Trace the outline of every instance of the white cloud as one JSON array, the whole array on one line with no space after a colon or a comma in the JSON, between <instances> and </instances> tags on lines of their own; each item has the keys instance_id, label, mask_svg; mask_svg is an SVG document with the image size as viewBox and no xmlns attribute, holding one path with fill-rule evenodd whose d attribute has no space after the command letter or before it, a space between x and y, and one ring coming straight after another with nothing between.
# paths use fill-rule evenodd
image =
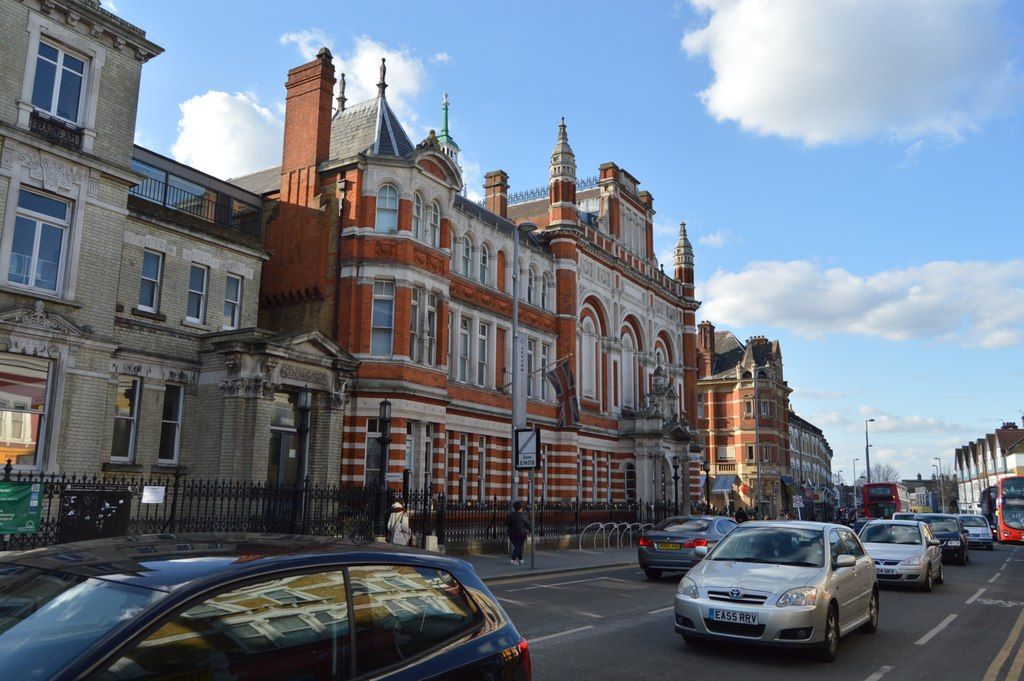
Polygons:
<instances>
[{"instance_id":1,"label":"white cloud","mask_svg":"<svg viewBox=\"0 0 1024 681\"><path fill-rule=\"evenodd\" d=\"M112 13L117 14L119 13L119 10L115 4L112 0L102 0L101 4L102 8Z\"/></svg>"},{"instance_id":2,"label":"white cloud","mask_svg":"<svg viewBox=\"0 0 1024 681\"><path fill-rule=\"evenodd\" d=\"M411 132L417 125L418 116L414 105L420 94L427 75L422 60L403 48L391 48L364 35L357 38L354 50L343 55L335 55L336 72L346 74L346 95L349 103L353 104L376 97L381 58L386 58L386 80L388 87L386 94L389 103L401 120L407 131Z\"/></svg>"},{"instance_id":3,"label":"white cloud","mask_svg":"<svg viewBox=\"0 0 1024 681\"><path fill-rule=\"evenodd\" d=\"M1011 260L1003 262L931 262L919 267L887 271L861 277L839 268L823 270L819 265L806 261L775 261L753 262L740 272L717 271L699 286L699 297L704 298L703 315L718 324L730 326L765 325L786 329L807 338L818 339L832 334L845 333L880 337L892 340L931 339L972 347L995 348L1024 344L1024 320L1018 312L1024 307L1024 260Z\"/></svg>"},{"instance_id":4,"label":"white cloud","mask_svg":"<svg viewBox=\"0 0 1024 681\"><path fill-rule=\"evenodd\" d=\"M432 61L435 63L447 63L451 61L450 55L446 52L439 52L433 56Z\"/></svg>"},{"instance_id":5,"label":"white cloud","mask_svg":"<svg viewBox=\"0 0 1024 681\"><path fill-rule=\"evenodd\" d=\"M483 180L483 176L479 162L467 156L463 153L460 158L462 169L463 181L467 189L467 197L472 201L481 201L484 197L482 185Z\"/></svg>"},{"instance_id":6,"label":"white cloud","mask_svg":"<svg viewBox=\"0 0 1024 681\"><path fill-rule=\"evenodd\" d=\"M713 248L719 248L725 245L729 239L730 233L726 230L719 230L699 237L698 243Z\"/></svg>"},{"instance_id":7,"label":"white cloud","mask_svg":"<svg viewBox=\"0 0 1024 681\"><path fill-rule=\"evenodd\" d=\"M916 415L904 416L887 413L870 406L861 406L858 410L863 417L876 420L869 426L872 432L918 434L926 433L937 434L948 434L969 432L971 428L939 418L924 417Z\"/></svg>"},{"instance_id":8,"label":"white cloud","mask_svg":"<svg viewBox=\"0 0 1024 681\"><path fill-rule=\"evenodd\" d=\"M313 60L321 48L326 47L333 52L333 41L326 32L318 28L313 28L300 31L287 33L280 36L279 41L281 45L294 44L303 58L309 61Z\"/></svg>"},{"instance_id":9,"label":"white cloud","mask_svg":"<svg viewBox=\"0 0 1024 681\"><path fill-rule=\"evenodd\" d=\"M1020 85L1013 72L1001 2L970 0L772 0L690 0L691 6L709 17L706 25L683 36L682 47L691 56L708 57L715 79L700 95L708 112L718 121L730 120L755 133L803 140L808 146L884 135L904 139L924 137L958 139L1005 106L1011 91L1019 95Z\"/></svg>"},{"instance_id":10,"label":"white cloud","mask_svg":"<svg viewBox=\"0 0 1024 681\"><path fill-rule=\"evenodd\" d=\"M822 400L832 400L844 398L848 395L843 392L824 390L809 388L795 387L793 394L800 398L804 398Z\"/></svg>"},{"instance_id":11,"label":"white cloud","mask_svg":"<svg viewBox=\"0 0 1024 681\"><path fill-rule=\"evenodd\" d=\"M280 163L283 122L258 102L256 96L250 93L229 93L211 90L203 94L195 96L179 105L181 114L178 123L178 137L172 148L172 154L175 159L218 177L225 178L233 177Z\"/></svg>"}]
</instances>

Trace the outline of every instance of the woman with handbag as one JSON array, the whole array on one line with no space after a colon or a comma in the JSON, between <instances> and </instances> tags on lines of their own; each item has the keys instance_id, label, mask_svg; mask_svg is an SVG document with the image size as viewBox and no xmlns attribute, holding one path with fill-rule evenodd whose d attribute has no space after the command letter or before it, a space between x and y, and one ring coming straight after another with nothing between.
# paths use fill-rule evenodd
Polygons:
<instances>
[{"instance_id":1,"label":"woman with handbag","mask_svg":"<svg viewBox=\"0 0 1024 681\"><path fill-rule=\"evenodd\" d=\"M389 543L404 546L412 545L413 534L410 527L409 516L403 505L396 501L392 506L392 511L387 522L387 535Z\"/></svg>"}]
</instances>

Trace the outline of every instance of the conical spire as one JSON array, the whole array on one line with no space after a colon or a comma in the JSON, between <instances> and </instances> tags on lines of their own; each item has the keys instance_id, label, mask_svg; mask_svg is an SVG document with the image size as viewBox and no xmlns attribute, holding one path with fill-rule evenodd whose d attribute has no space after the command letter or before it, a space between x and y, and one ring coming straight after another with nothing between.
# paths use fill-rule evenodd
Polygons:
<instances>
[{"instance_id":1,"label":"conical spire","mask_svg":"<svg viewBox=\"0 0 1024 681\"><path fill-rule=\"evenodd\" d=\"M685 221L680 221L679 235L674 252L674 264L677 270L680 268L692 268L694 263L694 255L692 245L688 237Z\"/></svg>"},{"instance_id":2,"label":"conical spire","mask_svg":"<svg viewBox=\"0 0 1024 681\"><path fill-rule=\"evenodd\" d=\"M386 59L382 57L380 68L380 79L377 85L378 89L378 97L385 97L385 91L388 86L386 82Z\"/></svg>"},{"instance_id":3,"label":"conical spire","mask_svg":"<svg viewBox=\"0 0 1024 681\"><path fill-rule=\"evenodd\" d=\"M567 133L567 127L563 116L559 125L556 144L552 152L550 170L551 179L566 179L575 182L576 176L576 165L574 152L569 144Z\"/></svg>"},{"instance_id":4,"label":"conical spire","mask_svg":"<svg viewBox=\"0 0 1024 681\"><path fill-rule=\"evenodd\" d=\"M347 98L345 94L346 86L345 73L340 73L340 85L339 94L337 98L337 107L339 113L344 111Z\"/></svg>"},{"instance_id":5,"label":"conical spire","mask_svg":"<svg viewBox=\"0 0 1024 681\"><path fill-rule=\"evenodd\" d=\"M439 134L437 136L438 141L446 151L448 155L457 161L458 153L461 149L450 134L449 123L449 104L448 93L444 92L442 98L442 121Z\"/></svg>"}]
</instances>

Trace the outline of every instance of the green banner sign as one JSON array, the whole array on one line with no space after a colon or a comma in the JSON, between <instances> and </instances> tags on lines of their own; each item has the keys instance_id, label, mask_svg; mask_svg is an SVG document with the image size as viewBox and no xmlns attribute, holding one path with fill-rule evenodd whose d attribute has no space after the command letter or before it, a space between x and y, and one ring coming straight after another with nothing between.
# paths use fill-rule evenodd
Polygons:
<instances>
[{"instance_id":1,"label":"green banner sign","mask_svg":"<svg viewBox=\"0 0 1024 681\"><path fill-rule=\"evenodd\" d=\"M43 483L19 482L0 482L0 534L33 534L39 531L40 524L43 488Z\"/></svg>"}]
</instances>

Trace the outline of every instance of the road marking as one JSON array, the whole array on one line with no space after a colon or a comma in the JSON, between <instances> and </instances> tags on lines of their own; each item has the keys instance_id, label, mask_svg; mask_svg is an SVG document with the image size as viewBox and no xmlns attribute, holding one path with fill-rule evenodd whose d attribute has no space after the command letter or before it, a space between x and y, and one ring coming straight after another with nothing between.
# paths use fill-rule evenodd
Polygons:
<instances>
[{"instance_id":1,"label":"road marking","mask_svg":"<svg viewBox=\"0 0 1024 681\"><path fill-rule=\"evenodd\" d=\"M997 605L1006 608L1010 608L1024 606L1024 602L999 600L983 598L978 600L978 602L985 605Z\"/></svg>"},{"instance_id":2,"label":"road marking","mask_svg":"<svg viewBox=\"0 0 1024 681\"><path fill-rule=\"evenodd\" d=\"M669 611L674 610L674 605L663 608L650 611L647 612L648 615L658 614Z\"/></svg>"},{"instance_id":3,"label":"road marking","mask_svg":"<svg viewBox=\"0 0 1024 681\"><path fill-rule=\"evenodd\" d=\"M1017 619L1008 637L988 668L983 678L983 681L996 681L999 672L1009 655L1024 625L1024 610Z\"/></svg>"},{"instance_id":4,"label":"road marking","mask_svg":"<svg viewBox=\"0 0 1024 681\"><path fill-rule=\"evenodd\" d=\"M600 619L605 616L599 614L578 610L575 612L580 615L592 618Z\"/></svg>"},{"instance_id":5,"label":"road marking","mask_svg":"<svg viewBox=\"0 0 1024 681\"><path fill-rule=\"evenodd\" d=\"M966 601L965 600L965 604L971 604L987 590L984 588L979 588L979 590Z\"/></svg>"},{"instance_id":6,"label":"road marking","mask_svg":"<svg viewBox=\"0 0 1024 681\"><path fill-rule=\"evenodd\" d=\"M1006 676L1006 681L1017 681L1020 679L1022 670L1024 670L1024 645L1021 645L1018 649L1017 653Z\"/></svg>"},{"instance_id":7,"label":"road marking","mask_svg":"<svg viewBox=\"0 0 1024 681\"><path fill-rule=\"evenodd\" d=\"M561 632L551 634L530 640L528 642L531 646L544 641L563 636L576 633L593 628L594 625L588 625L579 627Z\"/></svg>"},{"instance_id":8,"label":"road marking","mask_svg":"<svg viewBox=\"0 0 1024 681\"><path fill-rule=\"evenodd\" d=\"M881 668L871 675L864 680L867 681L878 681L887 673L894 668L890 666L882 666Z\"/></svg>"},{"instance_id":9,"label":"road marking","mask_svg":"<svg viewBox=\"0 0 1024 681\"><path fill-rule=\"evenodd\" d=\"M627 581L618 578L608 577L592 577L588 578L561 582L550 584L540 584L527 587L523 587L515 589L509 589L509 592L511 592L538 589L545 588L545 589L556 588L568 585L581 583L592 582L600 580L622 582Z\"/></svg>"},{"instance_id":10,"label":"road marking","mask_svg":"<svg viewBox=\"0 0 1024 681\"><path fill-rule=\"evenodd\" d=\"M997 572L992 578L988 580L988 583L992 583L1001 576L1002 572Z\"/></svg>"},{"instance_id":11,"label":"road marking","mask_svg":"<svg viewBox=\"0 0 1024 681\"><path fill-rule=\"evenodd\" d=\"M930 631L915 642L915 645L924 645L930 641L935 636L948 626L957 616L957 614L951 614Z\"/></svg>"},{"instance_id":12,"label":"road marking","mask_svg":"<svg viewBox=\"0 0 1024 681\"><path fill-rule=\"evenodd\" d=\"M502 597L496 597L499 601L522 607L526 607L527 604L521 601L506 598Z\"/></svg>"}]
</instances>

